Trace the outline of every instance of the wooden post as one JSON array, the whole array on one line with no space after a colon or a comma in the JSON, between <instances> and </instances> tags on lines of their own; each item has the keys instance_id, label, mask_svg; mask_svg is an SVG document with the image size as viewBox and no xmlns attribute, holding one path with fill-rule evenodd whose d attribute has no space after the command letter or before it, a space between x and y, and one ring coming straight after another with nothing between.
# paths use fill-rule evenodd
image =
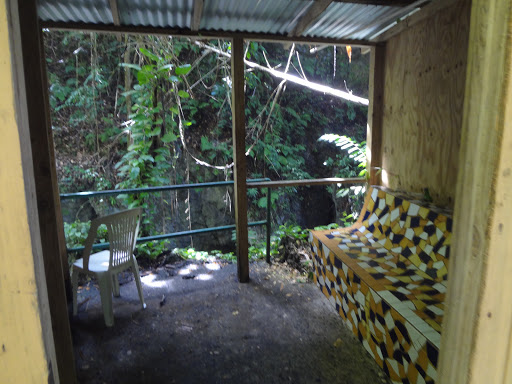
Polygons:
<instances>
[{"instance_id":1,"label":"wooden post","mask_svg":"<svg viewBox=\"0 0 512 384\"><path fill-rule=\"evenodd\" d=\"M511 18L512 0L473 0L472 5L460 157L454 215L453 242L440 353L440 363L437 382L446 384L457 383L488 383L499 384L512 382L512 268L512 224L509 216L512 211L512 83L511 79L512 69Z\"/></svg>"},{"instance_id":2,"label":"wooden post","mask_svg":"<svg viewBox=\"0 0 512 384\"><path fill-rule=\"evenodd\" d=\"M2 124L2 140L0 140L0 186L0 270L0 333L1 337L0 360L0 383L59 383L59 365L56 357L43 258L39 224L33 162L30 147L30 137L28 115L28 99L40 96L39 91L32 96L25 86L25 81L19 8L25 1L9 0L0 0L0 81L2 88L0 95L0 120ZM37 23L37 19L33 18L26 23ZM34 70L39 71L39 63Z\"/></svg>"},{"instance_id":3,"label":"wooden post","mask_svg":"<svg viewBox=\"0 0 512 384\"><path fill-rule=\"evenodd\" d=\"M246 183L247 173L247 169L245 153L245 122L244 59L243 38L237 37L232 39L231 56L232 88L233 151L234 163L235 212L236 230L236 241L238 273L238 278L240 282L249 282L248 244L247 194L247 187Z\"/></svg>"},{"instance_id":4,"label":"wooden post","mask_svg":"<svg viewBox=\"0 0 512 384\"><path fill-rule=\"evenodd\" d=\"M371 48L370 65L369 94L368 124L367 127L367 168L370 176L369 181L370 185L381 185L381 179L379 170L382 165L382 133L383 111L384 78L385 46L379 45Z\"/></svg>"},{"instance_id":5,"label":"wooden post","mask_svg":"<svg viewBox=\"0 0 512 384\"><path fill-rule=\"evenodd\" d=\"M72 383L76 382L75 370L66 296L65 281L64 276L67 275L69 280L69 271L65 246L62 219L57 181L49 110L48 91L42 36L42 31L38 26L37 8L35 2L27 1L19 1L19 23L21 31L21 39L27 101L28 119L34 171L39 224L46 280L48 292L51 318L60 383Z\"/></svg>"}]
</instances>

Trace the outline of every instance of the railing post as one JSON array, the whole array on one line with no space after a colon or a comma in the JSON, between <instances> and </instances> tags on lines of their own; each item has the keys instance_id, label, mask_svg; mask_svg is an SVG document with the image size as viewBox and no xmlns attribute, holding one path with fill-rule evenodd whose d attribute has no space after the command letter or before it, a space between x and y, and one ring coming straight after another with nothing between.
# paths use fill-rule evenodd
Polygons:
<instances>
[{"instance_id":1,"label":"railing post","mask_svg":"<svg viewBox=\"0 0 512 384\"><path fill-rule=\"evenodd\" d=\"M271 263L270 252L270 248L271 226L271 189L269 186L267 189L267 204L266 235L266 262L270 264Z\"/></svg>"}]
</instances>

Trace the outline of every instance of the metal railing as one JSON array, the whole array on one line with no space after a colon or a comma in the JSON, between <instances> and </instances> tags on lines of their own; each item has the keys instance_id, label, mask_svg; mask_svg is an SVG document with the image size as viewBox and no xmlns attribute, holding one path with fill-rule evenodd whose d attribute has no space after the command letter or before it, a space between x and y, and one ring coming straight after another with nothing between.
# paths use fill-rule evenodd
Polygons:
<instances>
[{"instance_id":1,"label":"metal railing","mask_svg":"<svg viewBox=\"0 0 512 384\"><path fill-rule=\"evenodd\" d=\"M60 200L81 199L103 196L126 194L151 193L167 191L218 187L234 185L234 181L224 181L222 182L213 182L190 184L171 185L154 187L112 190L98 191L91 191L60 194ZM193 235L198 234L236 229L236 224L222 226L196 229L192 230L142 237L137 238L137 243L142 243L152 241ZM252 227L266 225L266 261L270 263L270 244L271 222L270 214L271 196L270 186L267 189L267 197L266 220L252 222L248 223L248 227ZM252 183L270 181L267 177L260 179L255 179L247 180L247 188L260 188L252 185ZM105 249L109 247L109 242L99 243L93 245L92 249ZM83 246L78 247L67 248L67 252L75 252L83 250Z\"/></svg>"},{"instance_id":2,"label":"metal railing","mask_svg":"<svg viewBox=\"0 0 512 384\"><path fill-rule=\"evenodd\" d=\"M249 227L266 225L266 260L269 264L270 262L271 211L270 213L271 201L271 188L301 186L327 185L334 184L346 185L349 184L363 184L367 181L363 178L332 178L305 180L271 181L269 178L247 180L247 188L267 188L267 195L266 220L247 223ZM154 187L125 189L120 190L91 191L72 193L68 193L60 194L61 201L64 200L123 194L150 193L175 190L182 190L194 188L209 188L234 185L234 181L224 181L222 182L212 182L192 184L171 185ZM236 229L236 224L191 230L144 237L137 238L137 243L141 243L146 242L212 232ZM93 249L104 249L109 247L109 242L93 244ZM83 251L84 247L67 248L67 252Z\"/></svg>"}]
</instances>

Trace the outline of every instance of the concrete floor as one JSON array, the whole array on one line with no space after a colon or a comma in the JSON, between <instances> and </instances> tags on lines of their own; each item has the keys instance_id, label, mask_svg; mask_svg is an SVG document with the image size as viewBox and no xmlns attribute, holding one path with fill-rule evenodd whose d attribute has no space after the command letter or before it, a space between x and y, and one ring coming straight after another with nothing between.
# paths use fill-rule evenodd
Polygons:
<instances>
[{"instance_id":1,"label":"concrete floor","mask_svg":"<svg viewBox=\"0 0 512 384\"><path fill-rule=\"evenodd\" d=\"M91 282L82 287L79 294L79 315L71 321L78 379L80 383L268 383L331 383L364 384L389 383L384 374L350 331L344 327L336 311L313 283L304 283L304 278L285 267L258 262L250 265L251 282L244 284L237 283L236 265L215 261L210 263L186 262L170 264L151 272L144 272L143 287L147 308L141 311L134 280L130 277L121 278L121 298L114 298L115 325L111 328L105 328L97 288Z\"/></svg>"}]
</instances>

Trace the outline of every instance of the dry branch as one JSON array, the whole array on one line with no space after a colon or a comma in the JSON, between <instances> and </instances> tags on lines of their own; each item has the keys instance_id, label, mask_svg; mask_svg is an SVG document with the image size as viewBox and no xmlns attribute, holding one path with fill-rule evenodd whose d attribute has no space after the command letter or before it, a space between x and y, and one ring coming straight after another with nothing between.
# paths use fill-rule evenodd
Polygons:
<instances>
[{"instance_id":1,"label":"dry branch","mask_svg":"<svg viewBox=\"0 0 512 384\"><path fill-rule=\"evenodd\" d=\"M266 72L275 77L301 85L310 89L337 97L359 104L367 106L369 105L369 100L361 97L355 96L352 93L346 92L333 88L309 81L301 78L297 76L281 72L244 59L244 63L249 67L258 69ZM205 49L210 50L223 56L231 58L231 54L198 41L196 41L195 44Z\"/></svg>"}]
</instances>

